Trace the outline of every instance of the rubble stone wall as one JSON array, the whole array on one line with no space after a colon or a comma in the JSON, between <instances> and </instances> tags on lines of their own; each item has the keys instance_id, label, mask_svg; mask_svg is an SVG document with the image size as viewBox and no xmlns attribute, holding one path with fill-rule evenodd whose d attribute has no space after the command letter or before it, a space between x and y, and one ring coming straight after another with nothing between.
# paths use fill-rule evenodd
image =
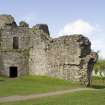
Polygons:
<instances>
[{"instance_id":1,"label":"rubble stone wall","mask_svg":"<svg viewBox=\"0 0 105 105\"><path fill-rule=\"evenodd\" d=\"M92 70L95 62L97 61L97 55L96 53L91 51L91 44L88 38L83 36L84 35L76 35L62 36L58 38L51 38L50 35L48 27L46 24L38 24L29 29L29 27L27 23L23 21L20 24L20 26L17 25L13 17L9 15L1 15L0 18L0 75L10 76L9 75L9 70L12 65L12 67L16 66L18 69L18 76L26 74L35 75L44 75L51 76L68 80L79 81L83 84L89 85L90 83ZM13 43L17 46L19 47L15 48L14 48ZM13 40L15 36L16 41L14 42Z\"/></svg>"},{"instance_id":2,"label":"rubble stone wall","mask_svg":"<svg viewBox=\"0 0 105 105\"><path fill-rule=\"evenodd\" d=\"M8 76L9 78L9 73L10 67L17 67L18 69L18 74L17 75L19 76L28 74L28 67L27 63L28 65L28 61L27 57L25 57L23 52L11 51L3 51L1 52L0 53L0 74L5 75L3 76Z\"/></svg>"}]
</instances>

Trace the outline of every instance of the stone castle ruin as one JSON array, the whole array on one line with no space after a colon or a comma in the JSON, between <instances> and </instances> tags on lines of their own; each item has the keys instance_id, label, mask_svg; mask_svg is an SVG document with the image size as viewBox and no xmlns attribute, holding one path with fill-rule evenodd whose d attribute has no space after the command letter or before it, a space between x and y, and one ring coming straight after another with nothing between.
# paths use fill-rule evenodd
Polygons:
<instances>
[{"instance_id":1,"label":"stone castle ruin","mask_svg":"<svg viewBox=\"0 0 105 105\"><path fill-rule=\"evenodd\" d=\"M20 22L19 27L16 23L14 19L11 15L0 15L0 75L2 75L10 77L17 77L23 75L46 75L59 78L65 79L67 80L80 81L82 84L89 85L91 80L91 75L94 63L95 63L97 59L97 55L96 53L91 51L91 44L87 37L85 37L82 35L77 35L63 36L54 39L50 37L50 35L48 27L46 24L38 24L34 26L31 28L29 28L28 24L23 21Z\"/></svg>"}]
</instances>

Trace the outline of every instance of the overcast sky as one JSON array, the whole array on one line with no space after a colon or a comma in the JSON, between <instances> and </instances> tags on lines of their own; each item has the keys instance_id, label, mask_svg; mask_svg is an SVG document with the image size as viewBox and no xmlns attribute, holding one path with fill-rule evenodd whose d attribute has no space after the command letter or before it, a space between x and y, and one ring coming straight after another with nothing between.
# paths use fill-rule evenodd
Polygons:
<instances>
[{"instance_id":1,"label":"overcast sky","mask_svg":"<svg viewBox=\"0 0 105 105\"><path fill-rule=\"evenodd\" d=\"M51 34L52 37L56 37L67 34L82 34L86 36L91 40L92 44L92 49L96 51L99 51L100 56L105 58L105 16L105 12L104 14L105 8L105 0L0 0L0 14L10 14L14 16L16 20L17 23L22 20L23 20L27 21L30 25L30 26L34 25L38 23L45 23L49 25L49 27Z\"/></svg>"}]
</instances>

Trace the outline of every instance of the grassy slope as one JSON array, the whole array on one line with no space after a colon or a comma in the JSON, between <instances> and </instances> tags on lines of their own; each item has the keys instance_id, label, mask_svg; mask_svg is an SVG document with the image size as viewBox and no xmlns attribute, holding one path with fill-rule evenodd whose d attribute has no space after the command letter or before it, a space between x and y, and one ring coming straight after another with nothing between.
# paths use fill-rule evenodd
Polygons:
<instances>
[{"instance_id":1,"label":"grassy slope","mask_svg":"<svg viewBox=\"0 0 105 105\"><path fill-rule=\"evenodd\" d=\"M94 85L92 86L98 90L92 91L83 91L72 93L59 96L49 97L44 98L35 100L30 100L17 102L9 103L0 104L1 105L105 105L105 84L103 84L102 80L95 78L94 79L93 83Z\"/></svg>"},{"instance_id":2,"label":"grassy slope","mask_svg":"<svg viewBox=\"0 0 105 105\"><path fill-rule=\"evenodd\" d=\"M11 79L5 78L0 77L0 96L16 95L23 95L27 94L40 93L52 91L61 90L70 88L74 88L79 87L79 85L74 83L72 83L69 81L58 79L51 78L49 77L33 76L26 76L19 78L15 79Z\"/></svg>"}]
</instances>

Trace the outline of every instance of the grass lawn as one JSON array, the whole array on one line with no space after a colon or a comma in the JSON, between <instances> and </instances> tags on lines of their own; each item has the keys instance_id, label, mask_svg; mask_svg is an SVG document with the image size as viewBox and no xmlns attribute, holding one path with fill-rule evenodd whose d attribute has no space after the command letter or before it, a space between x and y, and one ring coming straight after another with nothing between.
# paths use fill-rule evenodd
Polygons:
<instances>
[{"instance_id":1,"label":"grass lawn","mask_svg":"<svg viewBox=\"0 0 105 105\"><path fill-rule=\"evenodd\" d=\"M0 77L0 96L18 95L24 95L36 93L42 93L52 91L62 90L67 89L80 87L80 85L75 83L73 83L69 81L58 79L53 78L44 76L40 77L42 76L24 76L22 77L13 79Z\"/></svg>"},{"instance_id":2,"label":"grass lawn","mask_svg":"<svg viewBox=\"0 0 105 105\"><path fill-rule=\"evenodd\" d=\"M104 89L105 87L105 78L97 77L93 77L92 86L90 87L97 89Z\"/></svg>"},{"instance_id":3,"label":"grass lawn","mask_svg":"<svg viewBox=\"0 0 105 105\"><path fill-rule=\"evenodd\" d=\"M101 89L103 90L88 91L83 91L72 93L59 96L47 97L45 98L32 100L22 101L10 103L6 103L0 104L1 105L105 105L105 89Z\"/></svg>"},{"instance_id":4,"label":"grass lawn","mask_svg":"<svg viewBox=\"0 0 105 105\"><path fill-rule=\"evenodd\" d=\"M93 84L92 88L98 89L93 91L86 90L88 91L82 91L71 93L66 94L58 96L45 97L43 98L32 100L23 101L13 102L4 103L0 103L0 105L105 105L105 83L103 83L103 81L99 78L95 78L97 77L93 78ZM35 81L36 80L37 82L37 78L38 78L39 78L39 82L40 80L43 84L44 81L45 85L47 82L47 86L46 87L49 86L50 84L53 88L53 84L55 88L56 85L57 87L57 84L63 87L63 89L65 88L64 85L66 85L66 87L73 87L71 86L76 87L74 86L78 87L77 86L71 83L69 85L69 81L66 81L54 79L46 77L44 78L46 79L42 79L43 77L32 77L34 78L30 77L25 77L21 79L26 81L27 80ZM49 80L48 82L48 79L51 79L51 81ZM56 81L53 83L51 82ZM7 80L10 81L12 80Z\"/></svg>"},{"instance_id":5,"label":"grass lawn","mask_svg":"<svg viewBox=\"0 0 105 105\"><path fill-rule=\"evenodd\" d=\"M82 91L71 93L66 94L58 96L45 97L43 98L31 100L23 101L14 102L2 103L0 105L105 105L105 83L99 78L95 78L97 77L93 78L93 83L92 88L98 89L93 91L86 90L88 91ZM38 76L32 77L28 76L30 77L23 77L15 80L11 79L7 79L1 78L1 84L5 85L12 89L12 92L6 92L10 95L15 93L16 94L27 94L33 92L46 92L60 89L75 88L80 86L78 85L76 85L68 81L57 79L46 77L42 77ZM8 90L6 88L6 87L3 89L1 91L1 86L0 84L0 94L2 93L2 95L4 91L5 95L7 93L3 90ZM17 87L14 88L16 89L13 89L11 87L12 85ZM4 79L4 82L2 83L2 79ZM22 83L23 85L21 88ZM32 89L32 90L29 89L33 88ZM36 87L33 87L34 86ZM28 87L30 88L27 88ZM26 92L27 91L29 92ZM21 92L23 93L20 93Z\"/></svg>"}]
</instances>

